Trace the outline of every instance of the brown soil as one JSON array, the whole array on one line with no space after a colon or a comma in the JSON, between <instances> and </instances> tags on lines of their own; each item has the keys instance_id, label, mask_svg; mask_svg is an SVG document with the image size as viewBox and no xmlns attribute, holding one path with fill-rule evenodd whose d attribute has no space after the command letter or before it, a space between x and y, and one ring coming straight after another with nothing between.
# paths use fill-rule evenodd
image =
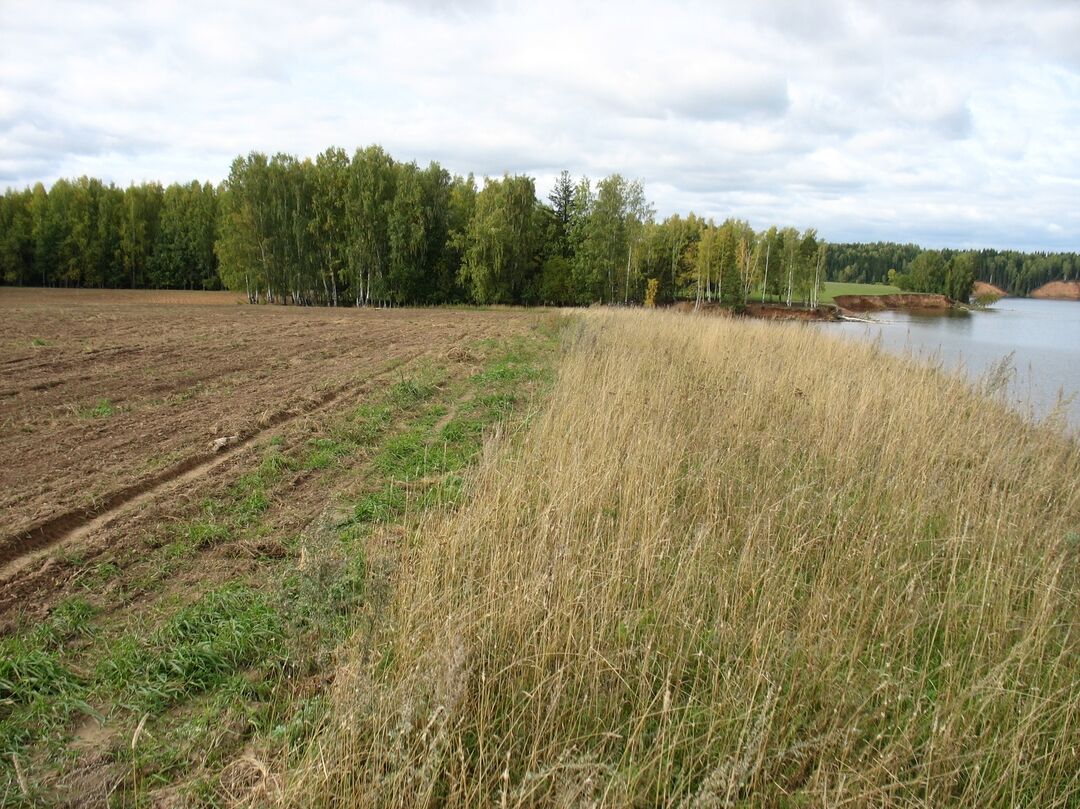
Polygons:
<instances>
[{"instance_id":1,"label":"brown soil","mask_svg":"<svg viewBox=\"0 0 1080 809\"><path fill-rule=\"evenodd\" d=\"M851 312L881 311L891 309L930 310L942 310L950 308L952 304L946 296L936 294L914 293L905 293L901 294L875 295L844 295L835 297L834 302L840 309Z\"/></svg>"},{"instance_id":2,"label":"brown soil","mask_svg":"<svg viewBox=\"0 0 1080 809\"><path fill-rule=\"evenodd\" d=\"M440 360L474 340L521 330L531 317L522 311L371 310L235 305L233 293L165 293L0 289L0 489L0 594L32 553L103 528L106 534L118 509L133 511L152 500L192 496L204 483L243 464L246 447L254 438L322 412L353 407L363 395L391 381L394 367L429 355Z\"/></svg>"},{"instance_id":3,"label":"brown soil","mask_svg":"<svg viewBox=\"0 0 1080 809\"><path fill-rule=\"evenodd\" d=\"M974 296L993 295L999 297L1007 297L1008 293L999 287L990 283L981 281L975 281L972 292Z\"/></svg>"},{"instance_id":4,"label":"brown soil","mask_svg":"<svg viewBox=\"0 0 1080 809\"><path fill-rule=\"evenodd\" d=\"M222 306L246 305L247 300L243 293L223 291L183 290L134 290L4 287L0 287L0 300L6 304L12 301L57 305L66 304L146 305L151 304Z\"/></svg>"},{"instance_id":5,"label":"brown soil","mask_svg":"<svg viewBox=\"0 0 1080 809\"><path fill-rule=\"evenodd\" d=\"M1080 281L1054 281L1043 285L1030 293L1030 297L1041 299L1070 300L1075 301L1080 300Z\"/></svg>"}]
</instances>

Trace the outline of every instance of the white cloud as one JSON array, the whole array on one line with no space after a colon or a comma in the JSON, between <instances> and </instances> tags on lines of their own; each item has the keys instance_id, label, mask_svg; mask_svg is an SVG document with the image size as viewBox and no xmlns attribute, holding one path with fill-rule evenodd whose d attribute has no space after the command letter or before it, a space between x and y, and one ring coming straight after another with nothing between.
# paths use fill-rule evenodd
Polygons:
<instances>
[{"instance_id":1,"label":"white cloud","mask_svg":"<svg viewBox=\"0 0 1080 809\"><path fill-rule=\"evenodd\" d=\"M539 190L563 168L594 177L614 171L643 179L660 215L676 211L816 227L827 239L909 239L926 243L1080 250L1080 219L1074 211L1080 168L1074 137L1080 122L1080 16L1071 0L966 0L896 4L882 0L760 3L547 3L411 0L399 3L6 3L0 6L0 184L17 186L85 173L116 181L222 179L234 155L254 149L312 155L333 144L350 149L377 141L398 159L438 160L457 173L527 172L539 178Z\"/></svg>"}]
</instances>

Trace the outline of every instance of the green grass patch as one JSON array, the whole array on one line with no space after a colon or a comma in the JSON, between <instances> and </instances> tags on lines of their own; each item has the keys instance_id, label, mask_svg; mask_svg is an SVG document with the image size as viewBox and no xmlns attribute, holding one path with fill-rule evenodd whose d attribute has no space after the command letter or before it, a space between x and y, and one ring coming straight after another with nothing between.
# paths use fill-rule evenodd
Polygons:
<instances>
[{"instance_id":1,"label":"green grass patch","mask_svg":"<svg viewBox=\"0 0 1080 809\"><path fill-rule=\"evenodd\" d=\"M848 283L844 282L825 282L820 299L822 303L832 303L836 296L847 295L878 295L901 294L902 290L894 285L883 284Z\"/></svg>"},{"instance_id":2,"label":"green grass patch","mask_svg":"<svg viewBox=\"0 0 1080 809\"><path fill-rule=\"evenodd\" d=\"M386 486L379 490L362 496L355 504L353 510L353 522L368 524L376 524L394 521L405 512L406 504L406 492L400 487Z\"/></svg>"},{"instance_id":3,"label":"green grass patch","mask_svg":"<svg viewBox=\"0 0 1080 809\"><path fill-rule=\"evenodd\" d=\"M90 569L86 575L82 577L81 582L83 589L88 590L97 590L106 584L120 574L121 570L119 566L113 562L107 561L96 564Z\"/></svg>"},{"instance_id":4,"label":"green grass patch","mask_svg":"<svg viewBox=\"0 0 1080 809\"><path fill-rule=\"evenodd\" d=\"M94 608L82 599L70 599L59 603L47 620L29 629L0 638L0 753L7 763L32 741L63 728L74 713L81 712L93 713L86 702L87 682L63 661L65 643L71 639L90 636Z\"/></svg>"},{"instance_id":5,"label":"green grass patch","mask_svg":"<svg viewBox=\"0 0 1080 809\"><path fill-rule=\"evenodd\" d=\"M336 464L340 458L352 453L356 449L356 445L345 436L338 438L319 438L309 441L309 450L302 463L302 468L309 470L326 469Z\"/></svg>"},{"instance_id":6,"label":"green grass patch","mask_svg":"<svg viewBox=\"0 0 1080 809\"><path fill-rule=\"evenodd\" d=\"M107 693L116 695L118 702L134 711L159 711L179 701L221 685L233 674L250 665L280 661L284 635L281 617L262 592L242 585L228 585L206 594L192 604L180 610L146 638L140 633L128 634L117 642L111 652L98 666L95 679Z\"/></svg>"},{"instance_id":7,"label":"green grass patch","mask_svg":"<svg viewBox=\"0 0 1080 809\"><path fill-rule=\"evenodd\" d=\"M375 457L374 464L377 470L387 477L398 480L405 480L423 476L430 471L428 456L429 448L425 440L426 436L424 430L413 430L406 433L389 438Z\"/></svg>"},{"instance_id":8,"label":"green grass patch","mask_svg":"<svg viewBox=\"0 0 1080 809\"><path fill-rule=\"evenodd\" d=\"M232 532L228 526L217 521L212 517L194 519L182 526L183 537L193 550L199 550L226 541L231 538Z\"/></svg>"},{"instance_id":9,"label":"green grass patch","mask_svg":"<svg viewBox=\"0 0 1080 809\"><path fill-rule=\"evenodd\" d=\"M903 291L893 285L825 281L819 297L819 304L832 304L836 296L847 295L876 295L899 294ZM750 294L747 299L747 303L762 302L762 291L760 287ZM766 295L764 299L767 302L784 302L787 298L783 295Z\"/></svg>"},{"instance_id":10,"label":"green grass patch","mask_svg":"<svg viewBox=\"0 0 1080 809\"><path fill-rule=\"evenodd\" d=\"M78 408L77 412L80 418L91 419L101 419L108 418L116 414L120 409L108 399L99 399L96 404Z\"/></svg>"},{"instance_id":11,"label":"green grass patch","mask_svg":"<svg viewBox=\"0 0 1080 809\"><path fill-rule=\"evenodd\" d=\"M437 389L435 385L429 382L418 379L409 379L403 378L392 387L390 393L390 401L400 407L409 407L432 397Z\"/></svg>"}]
</instances>

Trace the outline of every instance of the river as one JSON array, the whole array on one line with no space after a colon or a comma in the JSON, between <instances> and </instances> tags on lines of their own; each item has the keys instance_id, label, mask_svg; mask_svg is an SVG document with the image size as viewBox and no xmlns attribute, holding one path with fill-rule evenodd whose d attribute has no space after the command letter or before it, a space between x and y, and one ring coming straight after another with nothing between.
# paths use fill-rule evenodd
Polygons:
<instances>
[{"instance_id":1,"label":"river","mask_svg":"<svg viewBox=\"0 0 1080 809\"><path fill-rule=\"evenodd\" d=\"M1072 401L1066 403L1071 432L1080 435L1080 302L1005 298L988 310L969 312L957 311L935 314L896 311L876 312L867 315L874 323L849 322L821 324L827 331L861 339L879 340L885 349L922 358L939 359L948 368L959 369L976 379L984 378L987 371L1005 361L1009 361L1013 372L1007 395L1014 406L1035 419L1043 418L1057 406L1062 396Z\"/></svg>"}]
</instances>

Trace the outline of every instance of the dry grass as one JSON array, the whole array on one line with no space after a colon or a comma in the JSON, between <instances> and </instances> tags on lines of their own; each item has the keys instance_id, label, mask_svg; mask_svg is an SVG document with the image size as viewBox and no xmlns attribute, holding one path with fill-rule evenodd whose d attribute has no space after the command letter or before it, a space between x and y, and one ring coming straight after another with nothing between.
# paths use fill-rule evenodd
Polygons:
<instances>
[{"instance_id":1,"label":"dry grass","mask_svg":"<svg viewBox=\"0 0 1080 809\"><path fill-rule=\"evenodd\" d=\"M519 439L492 445L465 509L424 526L404 550L394 602L381 638L338 676L336 717L285 781L287 800L303 805L363 806L488 805L875 806L1076 806L1080 798L1080 649L1077 624L1080 552L1080 451L1052 425L1031 426L951 377L806 328L626 312L584 315L576 322L551 400Z\"/></svg>"}]
</instances>

